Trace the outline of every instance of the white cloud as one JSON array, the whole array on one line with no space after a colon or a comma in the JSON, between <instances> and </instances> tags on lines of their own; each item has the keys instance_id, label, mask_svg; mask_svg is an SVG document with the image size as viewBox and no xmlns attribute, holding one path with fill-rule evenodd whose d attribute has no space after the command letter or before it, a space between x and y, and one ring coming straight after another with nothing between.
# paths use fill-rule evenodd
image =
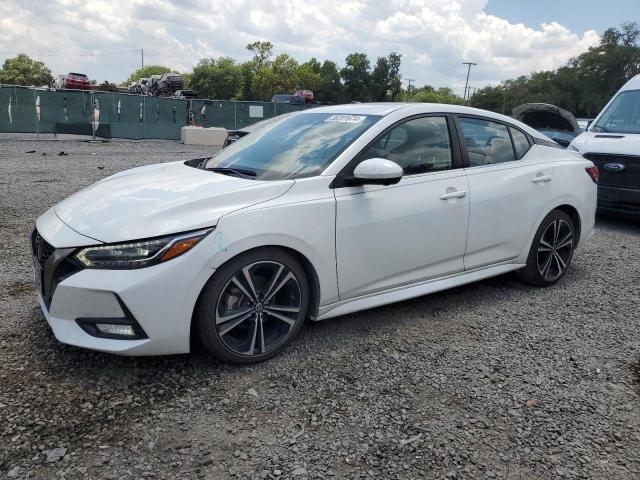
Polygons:
<instances>
[{"instance_id":1,"label":"white cloud","mask_svg":"<svg viewBox=\"0 0 640 480\"><path fill-rule=\"evenodd\" d=\"M203 57L226 55L242 60L249 58L244 46L254 40L270 40L276 47L276 53L286 51L302 62L313 56L331 59L341 65L349 52L367 52L373 64L377 56L397 51L403 54L402 72L405 77L417 79L417 85L450 86L461 89L466 71L460 62L470 60L479 64L472 72L472 84L482 85L544 69L555 68L599 41L595 31L573 32L556 21L533 28L484 13L487 0L318 0L312 3L301 0L67 0L5 0L0 3L0 53L0 61L18 51L24 51L46 62L56 74L81 71L98 80L121 81L140 65L138 51L117 55L86 55L90 53L121 52L144 48L145 64L163 64L180 71L188 71Z\"/></svg>"}]
</instances>

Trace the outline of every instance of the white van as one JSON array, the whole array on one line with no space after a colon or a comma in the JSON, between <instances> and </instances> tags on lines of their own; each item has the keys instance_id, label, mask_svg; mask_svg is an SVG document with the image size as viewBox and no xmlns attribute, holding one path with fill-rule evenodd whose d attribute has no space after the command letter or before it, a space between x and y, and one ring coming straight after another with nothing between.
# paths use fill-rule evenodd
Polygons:
<instances>
[{"instance_id":1,"label":"white van","mask_svg":"<svg viewBox=\"0 0 640 480\"><path fill-rule=\"evenodd\" d=\"M626 83L616 94L583 133L574 139L568 148L577 151L590 160L599 168L600 174L598 189L598 210L607 213L615 213L640 218L640 75L637 75Z\"/></svg>"}]
</instances>

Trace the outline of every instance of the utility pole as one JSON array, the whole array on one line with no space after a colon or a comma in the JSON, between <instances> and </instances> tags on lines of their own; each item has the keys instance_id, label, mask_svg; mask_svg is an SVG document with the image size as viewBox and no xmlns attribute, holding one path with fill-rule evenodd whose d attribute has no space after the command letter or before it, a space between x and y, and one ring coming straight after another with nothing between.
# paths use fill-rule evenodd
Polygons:
<instances>
[{"instance_id":1,"label":"utility pole","mask_svg":"<svg viewBox=\"0 0 640 480\"><path fill-rule=\"evenodd\" d=\"M412 87L412 83L415 82L415 79L407 79L408 86L407 87L407 92L409 96L411 93Z\"/></svg>"},{"instance_id":2,"label":"utility pole","mask_svg":"<svg viewBox=\"0 0 640 480\"><path fill-rule=\"evenodd\" d=\"M464 94L463 99L466 103L467 97L468 85L470 73L471 66L474 65L472 66L478 65L477 63L469 62L464 62L461 64L466 65L468 65L468 71L466 79Z\"/></svg>"},{"instance_id":3,"label":"utility pole","mask_svg":"<svg viewBox=\"0 0 640 480\"><path fill-rule=\"evenodd\" d=\"M142 48L141 49L141 68L144 69L144 52Z\"/></svg>"}]
</instances>

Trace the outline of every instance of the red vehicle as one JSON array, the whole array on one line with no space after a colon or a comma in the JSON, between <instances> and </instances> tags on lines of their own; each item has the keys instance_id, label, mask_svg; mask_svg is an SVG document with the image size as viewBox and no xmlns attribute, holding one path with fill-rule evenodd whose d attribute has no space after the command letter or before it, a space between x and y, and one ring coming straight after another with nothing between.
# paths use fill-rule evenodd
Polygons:
<instances>
[{"instance_id":1,"label":"red vehicle","mask_svg":"<svg viewBox=\"0 0 640 480\"><path fill-rule=\"evenodd\" d=\"M91 90L91 83L86 75L78 73L70 73L67 75L62 75L58 77L56 84L56 88L63 89L68 89Z\"/></svg>"},{"instance_id":2,"label":"red vehicle","mask_svg":"<svg viewBox=\"0 0 640 480\"><path fill-rule=\"evenodd\" d=\"M300 90L295 93L295 95L300 96L304 98L306 103L313 103L315 100L313 91L309 90Z\"/></svg>"}]
</instances>

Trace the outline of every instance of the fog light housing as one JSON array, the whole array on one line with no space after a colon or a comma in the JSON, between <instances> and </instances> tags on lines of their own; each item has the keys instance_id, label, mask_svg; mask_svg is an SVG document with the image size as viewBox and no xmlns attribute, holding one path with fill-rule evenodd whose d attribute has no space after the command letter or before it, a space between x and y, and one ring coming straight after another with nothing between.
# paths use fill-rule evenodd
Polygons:
<instances>
[{"instance_id":1,"label":"fog light housing","mask_svg":"<svg viewBox=\"0 0 640 480\"><path fill-rule=\"evenodd\" d=\"M85 317L76 319L76 323L89 335L100 338L120 340L133 340L146 339L148 337L133 315L122 301L119 296L114 294L125 317L115 318L95 318Z\"/></svg>"},{"instance_id":2,"label":"fog light housing","mask_svg":"<svg viewBox=\"0 0 640 480\"><path fill-rule=\"evenodd\" d=\"M122 324L100 323L95 323L95 326L101 333L106 334L133 337L137 335L132 325Z\"/></svg>"}]
</instances>

